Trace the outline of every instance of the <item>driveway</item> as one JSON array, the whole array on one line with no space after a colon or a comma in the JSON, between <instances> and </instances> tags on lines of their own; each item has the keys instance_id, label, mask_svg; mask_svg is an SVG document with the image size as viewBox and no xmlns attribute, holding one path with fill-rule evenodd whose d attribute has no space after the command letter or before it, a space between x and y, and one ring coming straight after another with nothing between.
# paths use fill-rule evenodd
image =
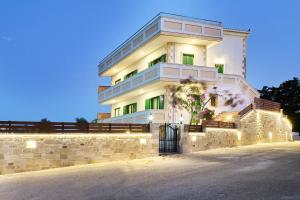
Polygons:
<instances>
[{"instance_id":1,"label":"driveway","mask_svg":"<svg viewBox=\"0 0 300 200\"><path fill-rule=\"evenodd\" d=\"M151 158L124 162L115 162L100 164L86 165L49 170L0 176L0 200L6 200L86 200L123 199L195 199L237 199L241 200L252 199L282 199L286 200L295 199L300 199L300 142L268 144L232 148L211 150L190 154Z\"/></svg>"}]
</instances>

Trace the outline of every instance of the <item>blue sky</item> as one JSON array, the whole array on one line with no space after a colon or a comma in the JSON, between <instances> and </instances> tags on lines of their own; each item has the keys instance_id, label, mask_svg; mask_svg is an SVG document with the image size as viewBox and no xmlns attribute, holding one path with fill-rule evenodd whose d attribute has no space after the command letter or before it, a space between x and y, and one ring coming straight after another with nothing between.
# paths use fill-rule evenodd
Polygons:
<instances>
[{"instance_id":1,"label":"blue sky","mask_svg":"<svg viewBox=\"0 0 300 200\"><path fill-rule=\"evenodd\" d=\"M72 121L77 117L84 117L90 120L96 118L96 113L102 111L108 111L108 107L100 107L97 102L97 86L109 84L108 80L99 78L97 74L97 65L99 61L154 16L160 12L166 12L195 17L222 21L227 28L251 29L251 34L248 41L247 74L249 82L257 88L261 88L264 85L275 86L287 79L300 76L300 35L300 1L216 1L212 0L204 1L183 0L119 1L79 1L73 0L26 1L0 0L0 120L39 120L45 117L52 121Z\"/></svg>"}]
</instances>

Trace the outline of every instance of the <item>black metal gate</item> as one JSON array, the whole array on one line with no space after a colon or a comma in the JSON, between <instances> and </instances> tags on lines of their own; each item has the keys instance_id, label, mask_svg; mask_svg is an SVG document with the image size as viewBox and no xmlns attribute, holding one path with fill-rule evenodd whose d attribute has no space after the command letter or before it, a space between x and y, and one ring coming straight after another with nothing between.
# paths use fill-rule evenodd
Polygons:
<instances>
[{"instance_id":1,"label":"black metal gate","mask_svg":"<svg viewBox=\"0 0 300 200\"><path fill-rule=\"evenodd\" d=\"M180 130L176 125L172 126L172 124L164 124L159 127L159 153L161 154L165 154L176 153L179 151L178 146L180 135Z\"/></svg>"}]
</instances>

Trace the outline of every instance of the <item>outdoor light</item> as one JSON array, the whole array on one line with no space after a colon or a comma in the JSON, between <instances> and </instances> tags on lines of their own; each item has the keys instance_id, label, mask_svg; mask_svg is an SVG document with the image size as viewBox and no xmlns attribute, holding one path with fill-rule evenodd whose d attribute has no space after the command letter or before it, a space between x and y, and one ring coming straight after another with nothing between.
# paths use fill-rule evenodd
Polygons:
<instances>
[{"instance_id":1,"label":"outdoor light","mask_svg":"<svg viewBox=\"0 0 300 200\"><path fill-rule=\"evenodd\" d=\"M196 136L192 136L191 140L193 141L191 142L196 142L197 138Z\"/></svg>"},{"instance_id":2,"label":"outdoor light","mask_svg":"<svg viewBox=\"0 0 300 200\"><path fill-rule=\"evenodd\" d=\"M149 123L153 123L152 122L154 118L151 112L148 117L149 121Z\"/></svg>"},{"instance_id":3,"label":"outdoor light","mask_svg":"<svg viewBox=\"0 0 300 200\"><path fill-rule=\"evenodd\" d=\"M36 141L26 141L26 148L29 149L35 149L36 147Z\"/></svg>"},{"instance_id":4,"label":"outdoor light","mask_svg":"<svg viewBox=\"0 0 300 200\"><path fill-rule=\"evenodd\" d=\"M147 142L146 138L140 138L140 144L146 144Z\"/></svg>"},{"instance_id":5,"label":"outdoor light","mask_svg":"<svg viewBox=\"0 0 300 200\"><path fill-rule=\"evenodd\" d=\"M272 132L269 132L269 139L272 140Z\"/></svg>"},{"instance_id":6,"label":"outdoor light","mask_svg":"<svg viewBox=\"0 0 300 200\"><path fill-rule=\"evenodd\" d=\"M183 119L184 121L182 114L181 115L179 119L181 125L182 123L183 125Z\"/></svg>"},{"instance_id":7,"label":"outdoor light","mask_svg":"<svg viewBox=\"0 0 300 200\"><path fill-rule=\"evenodd\" d=\"M227 122L228 121L232 120L232 116L231 115L227 115L226 120L227 118Z\"/></svg>"},{"instance_id":8,"label":"outdoor light","mask_svg":"<svg viewBox=\"0 0 300 200\"><path fill-rule=\"evenodd\" d=\"M241 139L241 132L239 130L237 133L237 137L240 142Z\"/></svg>"},{"instance_id":9,"label":"outdoor light","mask_svg":"<svg viewBox=\"0 0 300 200\"><path fill-rule=\"evenodd\" d=\"M130 134L130 131L126 131L126 134Z\"/></svg>"}]
</instances>

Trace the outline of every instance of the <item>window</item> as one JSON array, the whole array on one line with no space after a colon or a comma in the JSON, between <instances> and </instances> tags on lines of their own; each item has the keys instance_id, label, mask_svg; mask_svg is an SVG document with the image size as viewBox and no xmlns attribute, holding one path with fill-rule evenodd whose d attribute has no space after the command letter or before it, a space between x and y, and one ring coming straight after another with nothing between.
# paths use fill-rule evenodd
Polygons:
<instances>
[{"instance_id":1,"label":"window","mask_svg":"<svg viewBox=\"0 0 300 200\"><path fill-rule=\"evenodd\" d=\"M130 114L136 112L137 112L137 103L132 103L134 104L130 104L123 107L123 114L125 115L126 114Z\"/></svg>"},{"instance_id":2,"label":"window","mask_svg":"<svg viewBox=\"0 0 300 200\"><path fill-rule=\"evenodd\" d=\"M224 71L224 64L215 64L215 68L217 69L218 73L223 73Z\"/></svg>"},{"instance_id":3,"label":"window","mask_svg":"<svg viewBox=\"0 0 300 200\"><path fill-rule=\"evenodd\" d=\"M215 95L210 95L210 102L211 106L216 107L217 107L217 96Z\"/></svg>"},{"instance_id":4,"label":"window","mask_svg":"<svg viewBox=\"0 0 300 200\"><path fill-rule=\"evenodd\" d=\"M163 55L158 58L157 58L154 60L148 63L148 66L149 68L153 66L158 63L162 62L166 62L166 54Z\"/></svg>"},{"instance_id":5,"label":"window","mask_svg":"<svg viewBox=\"0 0 300 200\"><path fill-rule=\"evenodd\" d=\"M188 65L193 65L194 63L193 64L194 56L193 54L183 54L183 64Z\"/></svg>"},{"instance_id":6,"label":"window","mask_svg":"<svg viewBox=\"0 0 300 200\"><path fill-rule=\"evenodd\" d=\"M114 111L114 115L115 117L120 116L120 108L115 108Z\"/></svg>"},{"instance_id":7,"label":"window","mask_svg":"<svg viewBox=\"0 0 300 200\"><path fill-rule=\"evenodd\" d=\"M119 79L115 81L115 84L119 84L117 83L121 82L121 79Z\"/></svg>"},{"instance_id":8,"label":"window","mask_svg":"<svg viewBox=\"0 0 300 200\"><path fill-rule=\"evenodd\" d=\"M125 80L137 74L138 72L138 70L135 70L133 71L128 74L124 76L124 80Z\"/></svg>"},{"instance_id":9,"label":"window","mask_svg":"<svg viewBox=\"0 0 300 200\"><path fill-rule=\"evenodd\" d=\"M159 96L148 99L145 100L145 110L152 109L164 109L164 95L160 95L162 96Z\"/></svg>"}]
</instances>

